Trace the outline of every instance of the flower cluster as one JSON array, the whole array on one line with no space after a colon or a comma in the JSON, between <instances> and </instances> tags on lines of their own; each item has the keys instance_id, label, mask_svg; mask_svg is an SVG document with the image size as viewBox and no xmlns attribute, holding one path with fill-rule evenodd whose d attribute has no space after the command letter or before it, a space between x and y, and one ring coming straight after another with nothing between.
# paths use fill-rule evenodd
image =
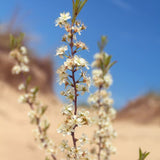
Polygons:
<instances>
[{"instance_id":1,"label":"flower cluster","mask_svg":"<svg viewBox=\"0 0 160 160\"><path fill-rule=\"evenodd\" d=\"M50 138L48 137L47 132L48 129L50 125L49 121L47 119L43 118L43 116L47 108L47 106L42 104L37 98L38 89L37 87L31 88L29 88L29 86L31 79L29 76L26 81L18 86L18 88L21 92L22 90L24 94L20 96L18 101L21 103L25 103L29 105L30 109L28 116L30 120L30 123L35 125L36 127L34 130L35 140L40 144L40 148L42 148L45 150L47 159L48 157L48 160L50 156L52 159L56 160L55 153L56 155L56 147ZM27 53L27 49L23 46L21 47L17 47L13 49L10 53L10 56L14 58L16 62L12 69L12 74L20 74L20 72L23 76L23 73L29 72L29 66L27 65L29 61Z\"/></svg>"},{"instance_id":2,"label":"flower cluster","mask_svg":"<svg viewBox=\"0 0 160 160\"><path fill-rule=\"evenodd\" d=\"M66 116L66 118L64 122L64 124L63 124L59 127L57 131L59 132L57 133L61 133L65 136L66 135L71 135L72 133L73 131L74 133L75 127L82 127L84 125L88 125L90 124L89 113L90 112L83 110L85 111L77 111L79 112L75 115L73 112L73 106L71 106L72 104L68 105L64 105L64 108L62 110L62 114Z\"/></svg>"},{"instance_id":3,"label":"flower cluster","mask_svg":"<svg viewBox=\"0 0 160 160\"><path fill-rule=\"evenodd\" d=\"M96 115L94 119L94 122L97 127L97 129L94 133L92 144L98 149L93 149L93 159L99 159L97 160L103 159L108 160L110 159L110 155L115 153L116 152L116 148L112 145L112 140L115 136L116 138L116 133L112 125L112 121L114 120L116 113L115 109L112 107L113 103L113 99L111 97L111 93L108 92L108 89L112 83L112 77L109 71L110 67L116 62L110 63L111 57L106 53L102 50L100 48L100 53L98 53L94 56L95 60L92 65L95 68L92 73L93 77L93 84L97 87L97 91L95 93L91 94L88 100L92 105L96 111Z\"/></svg>"},{"instance_id":4,"label":"flower cluster","mask_svg":"<svg viewBox=\"0 0 160 160\"><path fill-rule=\"evenodd\" d=\"M78 110L78 97L89 91L91 80L87 73L89 66L88 62L77 53L88 50L88 48L84 42L77 40L77 36L81 34L86 28L84 24L77 20L77 16L87 1L88 0L73 0L73 18L68 11L66 14L65 12L61 13L59 18L55 22L55 26L58 26L66 31L62 38L63 45L56 50L56 55L64 59L64 61L57 71L59 78L59 84L65 86L65 90L61 91L61 95L65 96L69 103L64 104L61 112L64 117L64 120L56 131L64 136L71 136L72 146L68 140L63 140L58 148L65 154L65 160L77 160L102 159L109 160L110 155L116 152L116 150L112 144L112 139L117 135L112 125L112 121L114 120L116 113L112 106L113 102L111 95L107 90L112 83L112 77L109 71L110 67L115 63L110 63L111 56L103 52L104 43L100 44L100 53L95 55L95 60L92 65L95 69L93 71L93 84L97 87L97 91L89 97L89 100L96 111L96 115L94 121L97 128L93 136L92 142L96 148L93 153L93 158L84 146L89 141L87 135L83 134L78 137L76 135L76 129L84 126L88 126L92 123L88 111L84 109ZM49 121L43 117L48 107L38 100L37 101L38 88L36 87L31 88L29 84L32 78L28 77L25 82L19 85L18 89L23 92L19 99L19 103L24 103L29 105L30 109L28 116L30 120L30 123L36 126L34 130L35 139L46 152L46 160L51 160L49 159L57 160L56 155L58 149L49 137L48 138L47 132L50 125ZM21 45L21 41L23 36L16 39L11 35L11 45L13 49L9 54L15 59L16 63L12 70L13 74L23 74L30 71L28 65L29 61L26 47Z\"/></svg>"},{"instance_id":5,"label":"flower cluster","mask_svg":"<svg viewBox=\"0 0 160 160\"><path fill-rule=\"evenodd\" d=\"M78 97L79 95L83 95L85 92L89 91L90 83L90 77L87 76L86 69L89 69L88 64L88 62L83 58L82 58L78 55L77 55L80 51L88 49L86 45L82 42L77 40L77 34L81 35L82 30L86 29L86 27L80 22L76 20L75 21L70 23L67 21L71 19L70 13L68 12L66 13L61 13L59 18L56 21L56 26L61 26L59 27L64 28L67 33L62 37L62 41L66 44L57 49L57 51L56 55L60 57L61 58L65 58L66 60L64 62L57 71L59 75L59 85L64 84L65 86L65 90L60 93L64 96L69 100L69 104L67 104L63 106L62 113L65 117L63 124L61 124L57 131L65 136L66 135L71 135L73 143L73 147L69 146L68 142L64 140L61 144L61 150L66 153L66 158L71 160L72 159L88 159L88 153L86 150L82 149L82 146L87 142L87 138L86 135L82 135L82 137L78 138L75 137L75 131L77 127L81 127L85 125L89 125L90 123L89 112L84 110L80 111L78 111L77 106Z\"/></svg>"},{"instance_id":6,"label":"flower cluster","mask_svg":"<svg viewBox=\"0 0 160 160\"><path fill-rule=\"evenodd\" d=\"M15 58L17 63L13 66L12 70L12 74L20 74L22 72L29 72L29 67L26 65L29 63L29 59L28 59L26 47L22 46L18 48L16 48L10 52L10 55Z\"/></svg>"},{"instance_id":7,"label":"flower cluster","mask_svg":"<svg viewBox=\"0 0 160 160\"><path fill-rule=\"evenodd\" d=\"M65 152L65 155L67 160L72 159L70 160L74 159L87 160L89 160L88 156L89 158L88 151L86 150L82 150L82 146L87 143L88 143L88 139L86 135L84 133L81 138L80 136L80 138L76 141L80 144L78 146L74 147L72 147L69 145L67 140L63 140L60 145L60 148L62 152ZM76 154L76 158L75 156Z\"/></svg>"}]
</instances>

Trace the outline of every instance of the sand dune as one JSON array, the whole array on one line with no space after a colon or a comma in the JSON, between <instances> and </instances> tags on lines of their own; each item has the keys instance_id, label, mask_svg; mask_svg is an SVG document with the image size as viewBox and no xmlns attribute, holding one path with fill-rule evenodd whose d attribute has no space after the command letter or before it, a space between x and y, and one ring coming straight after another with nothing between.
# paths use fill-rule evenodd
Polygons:
<instances>
[{"instance_id":1,"label":"sand dune","mask_svg":"<svg viewBox=\"0 0 160 160\"><path fill-rule=\"evenodd\" d=\"M147 124L152 123L150 124L156 123L160 125L160 95L153 92L154 93L149 93L141 96L129 102L128 103L125 107L120 110L117 117L117 120L130 120L130 121L139 123L143 124Z\"/></svg>"},{"instance_id":2,"label":"sand dune","mask_svg":"<svg viewBox=\"0 0 160 160\"><path fill-rule=\"evenodd\" d=\"M20 94L3 82L0 82L0 89L1 87L0 96L0 127L1 125L0 134L0 160L44 160L44 153L39 149L34 141L32 131L33 127L28 122L27 112L28 110L28 106L19 104L17 103L17 99ZM137 160L138 156L138 148L140 147L144 150L150 151L151 153L147 160L160 160L160 156L159 152L160 148L160 126L154 124L144 125L140 125L136 123L127 122L119 121L115 121L115 127L118 133L118 136L114 143L117 148L117 154L111 158L114 160ZM58 124L61 120L59 117L61 108L60 107L61 105L53 95L44 95L46 96L40 95L43 96L42 100L50 106L47 113L52 124L51 131L50 129L50 134L57 143L61 140L61 135L56 134L55 128L57 128ZM87 132L91 135L92 131L85 127L82 131Z\"/></svg>"}]
</instances>

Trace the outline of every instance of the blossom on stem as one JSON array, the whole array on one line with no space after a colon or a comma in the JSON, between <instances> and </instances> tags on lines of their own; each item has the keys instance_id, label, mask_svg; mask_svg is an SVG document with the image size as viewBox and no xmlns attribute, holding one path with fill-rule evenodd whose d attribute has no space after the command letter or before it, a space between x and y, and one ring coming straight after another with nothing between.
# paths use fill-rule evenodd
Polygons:
<instances>
[{"instance_id":1,"label":"blossom on stem","mask_svg":"<svg viewBox=\"0 0 160 160\"><path fill-rule=\"evenodd\" d=\"M77 107L77 103L78 97L80 94L82 95L89 91L90 83L90 78L87 76L85 71L82 70L87 69L89 69L88 65L89 66L87 61L83 58L82 58L78 55L81 50L83 50L83 51L88 49L84 42L80 42L82 41L77 41L76 34L81 35L82 29L83 31L86 27L79 21L75 20L74 24L72 20L70 24L68 21L71 18L69 13L67 11L66 15L65 13L60 14L60 16L56 21L56 26L64 27L65 31L67 32L62 38L62 42L63 42L69 46L64 45L58 49L56 54L60 56L61 58L65 57L66 59L63 65L61 65L57 72L59 75L59 83L65 85L65 90L61 91L61 95L65 96L69 101L69 104L64 105L62 110L62 114L66 117L64 121L59 127L56 131L64 136L68 135L72 136L73 146L69 146L69 145L64 139L61 144L61 150L66 153L65 154L67 159L70 160L83 160L81 159L87 160L88 154L87 150L83 150L82 145L86 143L87 139L83 134L81 138L79 138L75 137L76 128L91 124L90 123L89 112L85 111L79 111ZM68 49L69 48L69 52L66 52Z\"/></svg>"},{"instance_id":2,"label":"blossom on stem","mask_svg":"<svg viewBox=\"0 0 160 160\"><path fill-rule=\"evenodd\" d=\"M67 46L63 46L59 48L58 48L56 52L56 55L61 56L59 57L63 58L63 56L68 49L68 47Z\"/></svg>"},{"instance_id":3,"label":"blossom on stem","mask_svg":"<svg viewBox=\"0 0 160 160\"><path fill-rule=\"evenodd\" d=\"M108 160L110 159L110 155L115 153L116 151L115 147L112 145L112 141L116 136L117 135L112 125L112 121L115 119L116 113L115 109L112 107L113 103L113 98L112 100L111 95L108 91L108 88L111 86L112 82L112 77L110 73L109 72L109 67L110 67L112 63L110 63L111 58L108 54L103 51L103 47L102 46L101 52L96 54L94 57L95 60L92 64L92 68L93 66L94 68L92 72L93 79L93 83L97 90L95 93L91 94L88 100L92 105L96 112L96 114L94 118L94 123L97 127L97 130L95 130L94 135L92 140L92 144L94 144L94 146L98 145L98 149L94 149L93 156L94 157L98 159L104 159Z\"/></svg>"},{"instance_id":4,"label":"blossom on stem","mask_svg":"<svg viewBox=\"0 0 160 160\"><path fill-rule=\"evenodd\" d=\"M29 61L27 53L27 51L26 47L22 46L23 47L12 49L14 50L10 51L10 56L14 58L16 60L16 64L12 67L12 74L19 74L23 72L29 72L29 67L28 65Z\"/></svg>"},{"instance_id":5,"label":"blossom on stem","mask_svg":"<svg viewBox=\"0 0 160 160\"><path fill-rule=\"evenodd\" d=\"M42 148L45 150L46 156L46 157L50 157L55 160L56 160L55 153L56 155L56 147L50 138L48 137L47 133L48 127L49 129L50 124L48 120L43 118L43 116L47 108L47 107L37 100L37 95L38 91L37 87L29 88L30 78L28 77L25 81L25 82L20 84L18 87L18 89L23 91L24 92L23 95L20 96L18 100L21 103L25 103L29 105L30 109L29 113L28 111L28 116L30 120L30 123L35 125L34 133L35 137L35 139L39 144L40 148ZM14 46L15 48L10 52L10 56L13 57L16 62L12 69L12 74L19 74L21 73L22 75L27 72L29 72L29 65L28 67L29 60L26 47L23 46L19 47L20 44L15 44L18 46Z\"/></svg>"},{"instance_id":6,"label":"blossom on stem","mask_svg":"<svg viewBox=\"0 0 160 160\"><path fill-rule=\"evenodd\" d=\"M67 20L71 19L70 13L68 11L67 13L63 12L64 13L60 13L60 17L56 19L55 24L56 22L55 26L60 26L61 28L63 24L64 25L67 21Z\"/></svg>"}]
</instances>

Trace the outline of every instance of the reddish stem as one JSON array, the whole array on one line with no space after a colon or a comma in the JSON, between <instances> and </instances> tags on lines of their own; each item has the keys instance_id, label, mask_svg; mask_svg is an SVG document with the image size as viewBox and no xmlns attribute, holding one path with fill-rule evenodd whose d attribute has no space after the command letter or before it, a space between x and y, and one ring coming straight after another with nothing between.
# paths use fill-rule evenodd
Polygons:
<instances>
[{"instance_id":1,"label":"reddish stem","mask_svg":"<svg viewBox=\"0 0 160 160\"><path fill-rule=\"evenodd\" d=\"M101 149L102 151L101 144L102 138L100 135L99 139L98 148L98 155L97 153L98 160L101 160ZM100 92L102 88L102 86L100 86L99 89L99 95L98 106L100 110L101 105L101 103L100 105L101 99ZM103 127L99 124L99 126L98 124L99 130ZM99 116L99 118L100 118L100 117Z\"/></svg>"},{"instance_id":2,"label":"reddish stem","mask_svg":"<svg viewBox=\"0 0 160 160\"><path fill-rule=\"evenodd\" d=\"M42 134L43 131L40 125L40 118L38 117L36 117L36 122L39 132ZM28 104L31 110L35 110L34 109L33 103L32 103L27 100L27 104ZM53 160L57 160L57 159L54 154L51 154L51 156ZM41 137L40 140L43 144L44 140L43 137L42 139ZM28 94L28 90L26 87L25 92L27 94ZM44 147L47 148L47 144L46 143Z\"/></svg>"},{"instance_id":3,"label":"reddish stem","mask_svg":"<svg viewBox=\"0 0 160 160\"><path fill-rule=\"evenodd\" d=\"M77 90L76 85L75 74L76 70L74 66L73 68L72 70L72 74L71 78L72 76L73 85L75 93L73 94L75 94L73 102L74 104L74 115L77 115ZM70 41L71 55L73 59L74 57L75 51L73 49L73 32L71 29L71 43ZM76 143L77 141L76 137L75 139L75 129L77 126L76 124L73 129L74 131L72 132L71 133L73 143L75 150L77 147ZM75 154L75 158L76 160L76 156ZM73 24L72 25L73 27Z\"/></svg>"}]
</instances>

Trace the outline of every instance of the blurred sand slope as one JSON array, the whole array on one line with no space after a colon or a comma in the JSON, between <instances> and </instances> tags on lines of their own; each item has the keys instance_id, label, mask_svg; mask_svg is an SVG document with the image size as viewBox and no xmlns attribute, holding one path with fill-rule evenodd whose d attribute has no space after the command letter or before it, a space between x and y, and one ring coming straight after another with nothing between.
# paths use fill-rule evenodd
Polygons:
<instances>
[{"instance_id":1,"label":"blurred sand slope","mask_svg":"<svg viewBox=\"0 0 160 160\"><path fill-rule=\"evenodd\" d=\"M28 106L17 103L17 99L20 94L3 82L0 81L0 127L1 125L0 134L0 160L44 160L44 153L39 149L34 141L32 131L33 127L28 122L27 112L28 110ZM144 150L150 151L151 153L148 160L160 160L160 153L159 155L160 147L160 126L153 124L145 125L133 123L125 121L126 122L120 121L116 121L115 127L118 133L118 137L115 141L115 145L117 146L117 154L111 158L114 160L137 160L138 156L138 148L140 147ZM48 115L52 125L51 129L50 134L56 142L59 142L62 136L57 134L55 128L57 128L61 120L59 117L61 109L61 104L54 95L43 95L43 101L49 105ZM92 130L84 127L83 131L88 132L90 136L92 134Z\"/></svg>"}]
</instances>

